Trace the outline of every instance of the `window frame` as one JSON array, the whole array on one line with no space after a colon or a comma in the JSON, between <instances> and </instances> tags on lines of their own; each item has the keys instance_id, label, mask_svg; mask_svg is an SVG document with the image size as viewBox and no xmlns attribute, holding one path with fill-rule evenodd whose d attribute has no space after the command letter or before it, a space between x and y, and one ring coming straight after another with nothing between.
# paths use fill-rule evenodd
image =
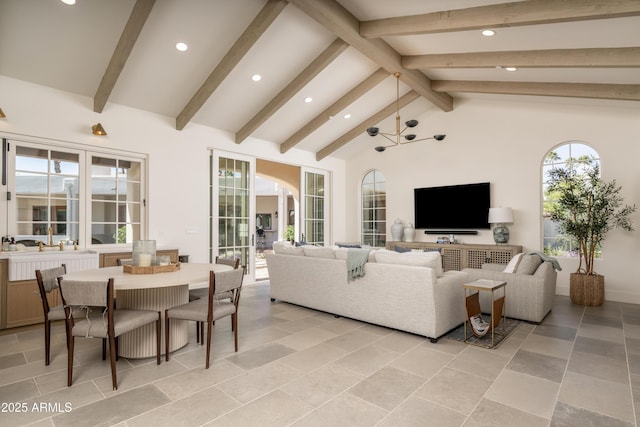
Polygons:
<instances>
[{"instance_id":1,"label":"window frame","mask_svg":"<svg viewBox=\"0 0 640 427\"><path fill-rule=\"evenodd\" d=\"M369 169L363 176L360 182L360 241L362 245L368 245L376 247L383 247L386 245L387 229L387 204L386 177L383 172L377 169ZM373 205L369 208L365 208L365 180L373 173L373 178L372 182L374 193L371 201ZM380 220L376 219L368 220L365 211L371 211L375 218L377 213L382 210L384 211L384 219ZM377 226L370 229L370 233L365 233L366 228L364 223L371 223ZM384 206L377 206L378 197L384 194ZM376 193L377 186L383 184L384 191L380 193ZM378 182L376 179L377 175L382 176L383 180ZM365 241L365 236L372 237L370 242ZM378 231L383 229L383 232Z\"/></svg>"},{"instance_id":2,"label":"window frame","mask_svg":"<svg viewBox=\"0 0 640 427\"><path fill-rule=\"evenodd\" d=\"M148 154L117 150L99 149L95 147L63 141L55 141L43 138L0 135L2 137L5 160L6 182L6 191L11 195L0 203L0 211L6 214L7 221L0 224L0 231L2 235L13 236L19 236L17 212L16 181L16 164L18 147L25 147L53 152L69 153L78 154L78 234L79 246L87 249L104 248L119 248L130 247L131 243L117 243L95 244L91 243L92 230L91 213L91 166L92 156L117 159L121 161L132 161L140 163L140 239L146 239L148 235L148 212L146 208L148 172ZM50 189L47 187L47 198L51 197ZM54 234L54 242L61 240L59 234L57 239ZM47 236L42 236L39 240L46 241ZM52 226L50 220L46 226Z\"/></svg>"},{"instance_id":3,"label":"window frame","mask_svg":"<svg viewBox=\"0 0 640 427\"><path fill-rule=\"evenodd\" d=\"M545 254L558 257L577 258L579 254L569 238L558 232L555 234L547 234L547 230L553 226L553 222L547 218L545 206L549 201L547 198L546 189L547 177L546 172L547 168L555 168L559 165L576 165L585 162L579 157L574 157L573 154L577 151L591 152L595 155L588 160L597 162L600 167L600 171L602 174L602 162L601 157L597 150L591 145L583 141L576 140L572 140L561 143L555 146L546 152L542 160L541 167L541 202L540 207L541 229L541 244L542 250ZM552 239L558 241L565 241L567 249L560 254L558 250L547 248L547 242ZM568 154L565 159L557 160L549 160L552 153L561 151L566 148ZM574 150L571 146L581 146L580 150ZM601 254L596 257L601 257Z\"/></svg>"}]
</instances>

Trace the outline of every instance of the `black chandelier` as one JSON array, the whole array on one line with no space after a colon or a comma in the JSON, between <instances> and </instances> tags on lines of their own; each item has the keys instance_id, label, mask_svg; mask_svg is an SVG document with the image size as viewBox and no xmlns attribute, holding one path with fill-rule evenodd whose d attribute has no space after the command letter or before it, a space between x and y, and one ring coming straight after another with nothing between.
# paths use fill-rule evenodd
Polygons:
<instances>
[{"instance_id":1,"label":"black chandelier","mask_svg":"<svg viewBox=\"0 0 640 427\"><path fill-rule=\"evenodd\" d=\"M400 73L398 72L394 73L396 79L396 128L395 133L388 133L380 132L378 127L370 127L366 130L368 135L374 137L380 135L393 143L385 146L376 146L375 150L382 153L387 148L409 143L433 139L437 141L441 141L445 139L446 135L442 134L438 134L431 137L416 139L416 135L412 133L405 135L405 130L416 127L419 123L417 120L409 120L405 122L405 126L401 131L400 126L401 120L399 110L399 101L400 97L399 92L399 81Z\"/></svg>"}]
</instances>

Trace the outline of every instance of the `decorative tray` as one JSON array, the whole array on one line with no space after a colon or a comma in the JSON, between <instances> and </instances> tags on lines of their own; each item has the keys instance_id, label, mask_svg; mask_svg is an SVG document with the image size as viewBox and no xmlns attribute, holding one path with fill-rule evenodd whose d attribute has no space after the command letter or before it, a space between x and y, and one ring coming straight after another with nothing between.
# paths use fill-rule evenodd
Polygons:
<instances>
[{"instance_id":1,"label":"decorative tray","mask_svg":"<svg viewBox=\"0 0 640 427\"><path fill-rule=\"evenodd\" d=\"M136 274L152 274L168 272L172 272L180 270L180 263L179 262L173 263L163 266L143 266L123 265L123 273Z\"/></svg>"}]
</instances>

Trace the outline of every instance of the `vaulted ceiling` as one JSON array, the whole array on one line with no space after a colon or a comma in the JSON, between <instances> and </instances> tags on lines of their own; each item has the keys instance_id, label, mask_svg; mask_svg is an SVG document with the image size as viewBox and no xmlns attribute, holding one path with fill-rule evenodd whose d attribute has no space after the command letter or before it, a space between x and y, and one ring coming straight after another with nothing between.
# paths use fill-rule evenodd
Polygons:
<instances>
[{"instance_id":1,"label":"vaulted ceiling","mask_svg":"<svg viewBox=\"0 0 640 427\"><path fill-rule=\"evenodd\" d=\"M394 127L396 88L395 72L400 72L401 114L408 119L429 111L453 111L459 100L476 98L566 100L573 102L640 102L640 0L535 0L511 2L487 0L78 0L72 7L56 0L0 0L0 74L93 98L93 110L107 117L110 104L120 104L173 117L178 131L196 123L233 132L239 145L250 136L278 143L282 153L294 148L312 151L318 160L328 156L347 157L377 144L364 133L368 126ZM434 123L421 123L416 132L426 136L447 131ZM183 53L174 47L178 41L189 45ZM496 31L492 38L481 35L484 28ZM255 83L251 77L258 74L263 78Z\"/></svg>"}]
</instances>

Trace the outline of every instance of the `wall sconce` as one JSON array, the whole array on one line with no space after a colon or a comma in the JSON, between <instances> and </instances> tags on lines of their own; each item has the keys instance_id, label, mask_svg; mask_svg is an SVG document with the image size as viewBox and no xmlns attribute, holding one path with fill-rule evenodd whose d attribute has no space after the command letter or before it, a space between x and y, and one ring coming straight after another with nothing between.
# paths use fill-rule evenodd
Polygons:
<instances>
[{"instance_id":1,"label":"wall sconce","mask_svg":"<svg viewBox=\"0 0 640 427\"><path fill-rule=\"evenodd\" d=\"M107 135L107 133L103 127L99 122L91 127L92 131L92 134L96 135L103 136Z\"/></svg>"},{"instance_id":2,"label":"wall sconce","mask_svg":"<svg viewBox=\"0 0 640 427\"><path fill-rule=\"evenodd\" d=\"M6 116L2 109L0 107L0 118L6 118Z\"/></svg>"}]
</instances>

